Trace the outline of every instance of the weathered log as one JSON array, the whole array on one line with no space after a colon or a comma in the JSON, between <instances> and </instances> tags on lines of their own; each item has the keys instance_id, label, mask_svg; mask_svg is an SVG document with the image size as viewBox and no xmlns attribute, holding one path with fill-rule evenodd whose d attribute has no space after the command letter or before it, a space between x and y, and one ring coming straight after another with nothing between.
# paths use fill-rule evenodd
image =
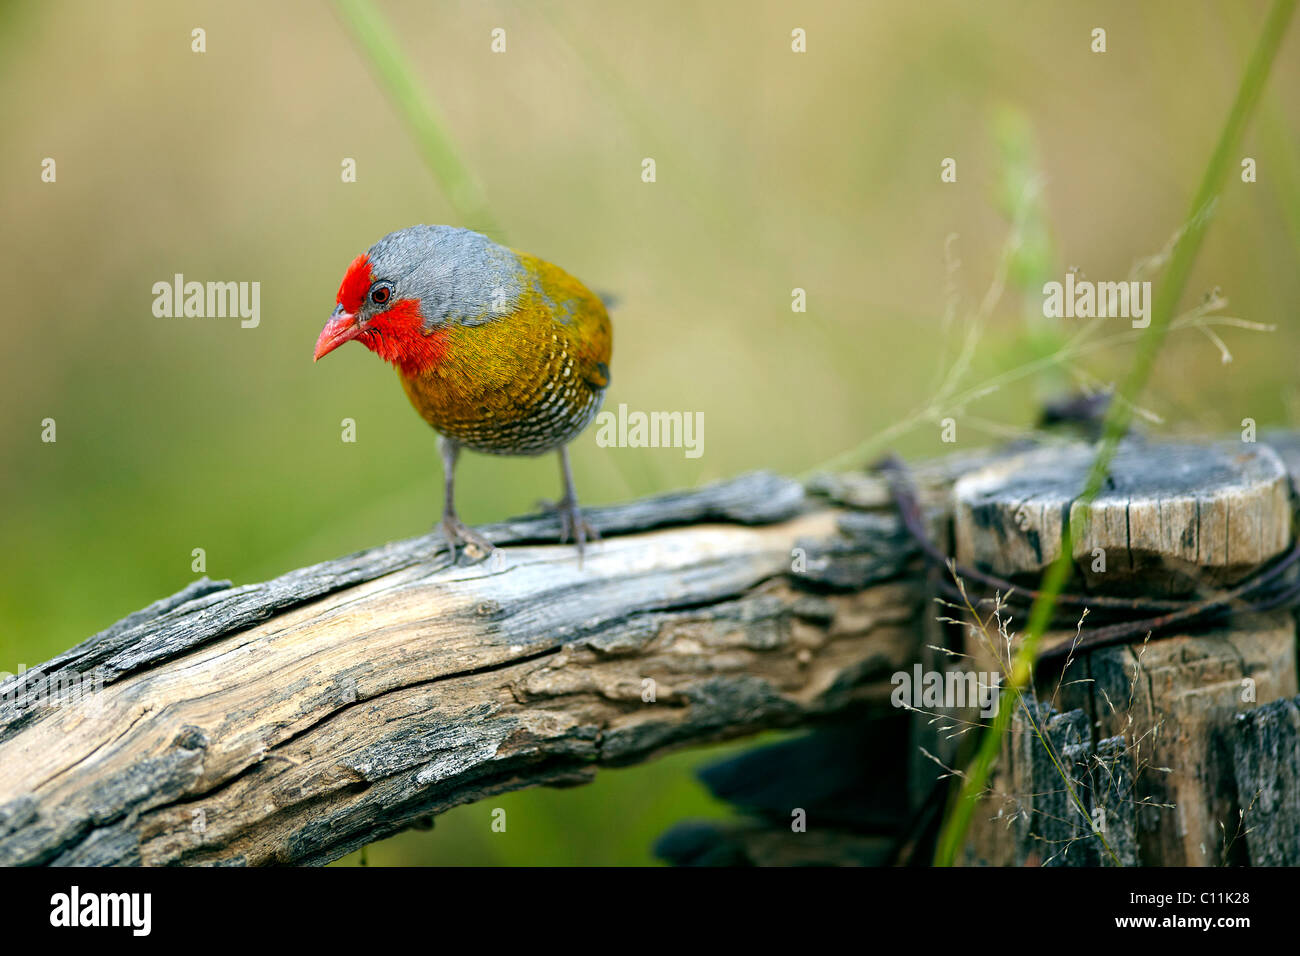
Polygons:
<instances>
[{"instance_id":1,"label":"weathered log","mask_svg":"<svg viewBox=\"0 0 1300 956\"><path fill-rule=\"evenodd\" d=\"M24 725L40 682L57 684L96 671L107 683L318 597L420 564L436 571L448 562L439 538L432 534L371 549L291 572L268 582L231 588L229 582L202 580L127 617L41 666L0 686L0 742ZM792 517L804 508L804 493L797 483L768 474L756 473L690 493L672 493L612 508L594 509L588 518L598 532L609 535L711 521L764 524ZM513 545L551 541L559 534L559 521L547 513L486 526L480 530L498 545Z\"/></svg>"},{"instance_id":2,"label":"weathered log","mask_svg":"<svg viewBox=\"0 0 1300 956\"><path fill-rule=\"evenodd\" d=\"M605 538L579 567L571 547L510 545L485 565L453 568L431 558L437 539L422 538L292 573L262 585L228 589L201 582L54 659L43 673L84 677L97 670L103 686L75 706L50 695L35 671L10 680L0 748L0 863L112 864L324 862L455 805L521 786L586 781L596 767L639 761L670 747L799 723L888 699L888 676L915 656L922 593L892 559L872 565L873 551L893 555L897 525L839 521L844 513L809 505L797 483L758 474L705 490L591 512ZM498 543L544 540L559 529L538 517L484 529ZM691 525L622 536L617 533L678 523Z\"/></svg>"}]
</instances>

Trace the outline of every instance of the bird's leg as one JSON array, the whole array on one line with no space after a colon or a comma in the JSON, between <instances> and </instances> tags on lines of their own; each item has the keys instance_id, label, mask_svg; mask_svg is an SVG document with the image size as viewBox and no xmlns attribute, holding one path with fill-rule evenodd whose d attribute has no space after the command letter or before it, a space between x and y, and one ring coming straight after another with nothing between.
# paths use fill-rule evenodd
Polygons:
<instances>
[{"instance_id":1,"label":"bird's leg","mask_svg":"<svg viewBox=\"0 0 1300 956\"><path fill-rule=\"evenodd\" d=\"M562 447L559 451L563 484L563 494L560 500L554 503L545 501L541 502L542 508L555 512L560 522L560 539L561 543L573 540L577 547L580 565L582 560L585 543L589 540L599 540L599 535L583 516L580 509L573 483L567 447Z\"/></svg>"},{"instance_id":2,"label":"bird's leg","mask_svg":"<svg viewBox=\"0 0 1300 956\"><path fill-rule=\"evenodd\" d=\"M464 545L466 552L478 562L492 554L494 546L483 536L464 524L457 515L454 502L454 473L460 446L455 440L439 436L439 446L444 472L445 498L441 527L447 540L451 563L455 565L457 558L456 549L458 544Z\"/></svg>"}]
</instances>

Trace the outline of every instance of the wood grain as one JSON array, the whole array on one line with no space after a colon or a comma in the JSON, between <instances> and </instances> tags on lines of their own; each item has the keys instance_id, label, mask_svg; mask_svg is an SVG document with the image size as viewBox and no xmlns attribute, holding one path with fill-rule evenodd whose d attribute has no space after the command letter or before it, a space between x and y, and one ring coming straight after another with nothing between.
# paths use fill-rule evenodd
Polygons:
<instances>
[{"instance_id":1,"label":"wood grain","mask_svg":"<svg viewBox=\"0 0 1300 956\"><path fill-rule=\"evenodd\" d=\"M90 701L64 707L33 696L14 702L0 753L0 862L7 864L321 863L457 804L518 787L586 781L595 768L645 759L667 748L789 725L887 698L888 675L914 656L922 591L910 580L892 581L897 561L870 567L871 548L898 531L896 525L861 526L832 509L809 509L797 484L747 478L743 483L666 501L674 515L786 519L762 525L706 523L609 538L590 549L581 569L570 547L518 545L502 548L501 562L454 568L419 559L428 541L409 542L249 588L213 590L204 583L56 659L57 668L103 666L110 677ZM638 516L599 514L606 531ZM663 513L643 502L637 507L653 526ZM808 558L806 571L791 570L796 547ZM749 509L719 508L734 493ZM535 534L496 528L497 539Z\"/></svg>"},{"instance_id":2,"label":"wood grain","mask_svg":"<svg viewBox=\"0 0 1300 956\"><path fill-rule=\"evenodd\" d=\"M758 472L728 482L589 512L604 537L580 567L551 516L530 516L479 529L501 547L497 561L449 568L432 535L394 543L241 587L203 579L117 623L36 669L0 683L0 864L321 864L457 805L526 786L583 783L600 768L647 760L668 749L780 727L893 715L890 677L899 670L989 666L950 656L970 634L942 623L933 603L942 569L925 565L877 475L821 475L808 485ZM1261 833L1285 842L1272 850L1248 835L1232 852L1256 862L1297 859L1291 780L1296 768L1294 612L1282 608L1153 642L1104 648L1079 660L1054 709L1038 712L1090 810L1102 809L1121 863L1213 863L1216 826L1254 789ZM1211 595L1287 547L1300 437L1271 435L1280 455L1264 445L1126 442L1075 556L1088 594ZM911 475L931 540L969 564L1031 582L1055 553L1092 449L1056 444L966 453L912 466ZM972 846L971 862L1106 863L1055 782L1051 759L1019 716L998 771L1014 818L988 816L984 843ZM869 862L890 859L898 843L846 824L800 843L754 819L703 837L687 831L680 851L755 862ZM911 713L907 765L882 768L881 780L908 780L905 808L935 806L937 768L919 748L953 762L957 743L928 715ZM1092 548L1106 549L1107 572L1091 570ZM65 692L88 680L96 691L77 700ZM1170 767L1158 788L1149 784L1152 767Z\"/></svg>"},{"instance_id":3,"label":"wood grain","mask_svg":"<svg viewBox=\"0 0 1300 956\"><path fill-rule=\"evenodd\" d=\"M1087 520L1077 499L1095 453L1089 445L1073 444L1037 449L978 470L959 479L954 487L957 560L1003 576L1038 574L1058 556L1067 514L1076 532L1071 554L1086 584L1110 592L1189 594L1237 580L1283 551L1290 541L1289 478L1281 458L1268 445L1224 442L1213 444L1156 442L1128 439L1121 444L1106 485L1093 503ZM1104 553L1105 571L1093 570L1098 551Z\"/></svg>"}]
</instances>

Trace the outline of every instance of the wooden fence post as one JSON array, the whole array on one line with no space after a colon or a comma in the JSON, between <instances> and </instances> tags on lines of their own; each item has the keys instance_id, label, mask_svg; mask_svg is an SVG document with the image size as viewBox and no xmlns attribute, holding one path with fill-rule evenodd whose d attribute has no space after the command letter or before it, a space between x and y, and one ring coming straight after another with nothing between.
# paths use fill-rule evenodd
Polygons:
<instances>
[{"instance_id":1,"label":"wooden fence post","mask_svg":"<svg viewBox=\"0 0 1300 956\"><path fill-rule=\"evenodd\" d=\"M1101 844L1088 830L1098 828L1121 861L1160 865L1210 865L1245 860L1255 793L1238 793L1233 759L1240 714L1297 693L1295 622L1288 609L1235 616L1225 623L1075 653L1063 676L1059 667L1039 670L1036 721L1020 713L967 855L970 862L1016 863L1078 854L1085 863ZM1288 473L1278 455L1265 445L1225 443L1210 446L1125 440L1087 522L1075 499L1095 452L1083 444L1038 449L963 476L954 487L957 560L964 565L1032 586L1059 552L1067 513L1075 521L1073 592L1130 599L1157 609L1165 598L1210 598L1233 586L1287 550L1292 537ZM1031 724L1055 726L1068 719L1079 730L1070 742L1050 732L1058 762L1069 772L1073 797ZM1045 636L1045 649L1075 641L1075 627L1061 628ZM998 829L997 816L1020 819L1021 829ZM971 639L967 649L988 664L981 640ZM1136 836L1137 860L1124 860L1132 833ZM1090 615L1079 632L1085 641L1098 620ZM1106 779L1104 794L1088 783Z\"/></svg>"}]
</instances>

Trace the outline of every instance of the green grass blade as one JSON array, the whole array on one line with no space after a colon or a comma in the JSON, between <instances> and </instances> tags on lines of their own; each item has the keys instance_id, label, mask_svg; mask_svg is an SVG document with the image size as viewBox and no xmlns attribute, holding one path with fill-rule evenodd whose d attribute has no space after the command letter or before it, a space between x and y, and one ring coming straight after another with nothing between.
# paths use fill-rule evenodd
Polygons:
<instances>
[{"instance_id":1,"label":"green grass blade","mask_svg":"<svg viewBox=\"0 0 1300 956\"><path fill-rule=\"evenodd\" d=\"M1153 303L1151 325L1140 342L1134 364L1109 409L1100 446L1079 499L1082 519L1087 520L1088 507L1098 493L1132 417L1132 408L1147 381L1182 294L1209 223L1213 205L1232 166L1234 154L1256 106L1294 10L1297 0L1275 0L1255 49L1247 65L1241 85L1191 206L1188 226L1176 246L1164 277L1159 282ZM1013 703L1031 683L1038 643L1051 621L1057 599L1072 571L1073 523L1067 520L1058 557L1048 569L1028 618L1024 639L1015 659L1010 683L1005 687L996 717L984 734L978 750L942 828L936 850L935 865L952 865L964 844L977 800L983 792L1011 718Z\"/></svg>"},{"instance_id":2,"label":"green grass blade","mask_svg":"<svg viewBox=\"0 0 1300 956\"><path fill-rule=\"evenodd\" d=\"M482 188L466 164L462 161L446 128L446 124L431 97L422 88L409 60L403 53L389 25L369 0L335 0L335 5L358 50L370 66L410 132L432 174L463 224L484 232L499 240L504 240L504 234L492 215Z\"/></svg>"}]
</instances>

